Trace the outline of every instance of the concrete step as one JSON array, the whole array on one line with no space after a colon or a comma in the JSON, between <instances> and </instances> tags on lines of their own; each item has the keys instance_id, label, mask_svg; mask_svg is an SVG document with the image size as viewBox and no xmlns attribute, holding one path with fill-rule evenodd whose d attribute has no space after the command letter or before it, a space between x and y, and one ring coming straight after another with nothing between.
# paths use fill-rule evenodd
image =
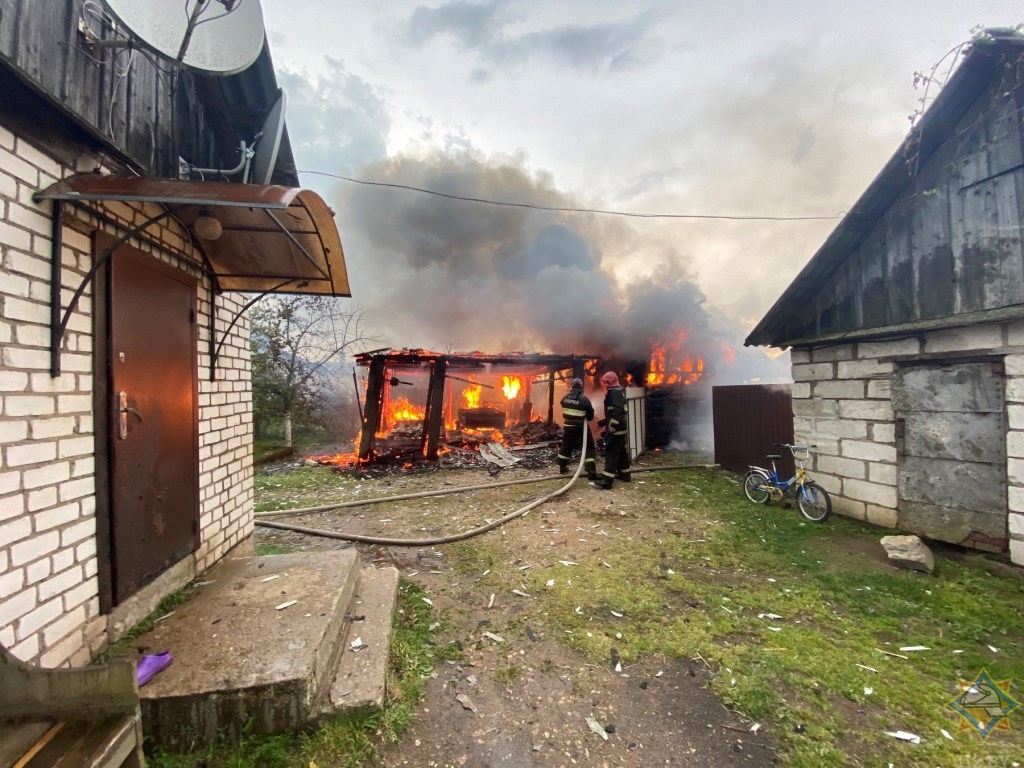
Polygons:
<instances>
[{"instance_id":1,"label":"concrete step","mask_svg":"<svg viewBox=\"0 0 1024 768\"><path fill-rule=\"evenodd\" d=\"M357 552L351 548L324 552L304 552L273 556L228 558L203 575L194 595L150 632L137 638L134 645L145 647L147 653L171 651L174 662L140 690L144 724L158 745L179 750L193 738L207 743L221 734L237 739L250 720L255 733L270 733L303 728L316 718L333 676L345 636L344 626L361 569Z\"/></svg>"},{"instance_id":2,"label":"concrete step","mask_svg":"<svg viewBox=\"0 0 1024 768\"><path fill-rule=\"evenodd\" d=\"M382 708L387 691L387 681L389 646L397 597L399 573L395 567L375 568L371 566L362 569L356 593L350 607L346 633L328 698L323 702L322 711L323 716L364 712Z\"/></svg>"}]
</instances>

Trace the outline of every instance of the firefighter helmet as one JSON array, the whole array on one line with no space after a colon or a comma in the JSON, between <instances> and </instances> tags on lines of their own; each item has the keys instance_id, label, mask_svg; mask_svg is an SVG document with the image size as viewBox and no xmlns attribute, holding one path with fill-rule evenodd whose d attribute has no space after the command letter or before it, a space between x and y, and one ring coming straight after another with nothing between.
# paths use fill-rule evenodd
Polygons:
<instances>
[{"instance_id":1,"label":"firefighter helmet","mask_svg":"<svg viewBox=\"0 0 1024 768\"><path fill-rule=\"evenodd\" d=\"M616 373L612 371L609 371L602 375L601 380L602 384L608 387L615 387L619 386L619 381Z\"/></svg>"},{"instance_id":2,"label":"firefighter helmet","mask_svg":"<svg viewBox=\"0 0 1024 768\"><path fill-rule=\"evenodd\" d=\"M571 380L571 390L583 390L583 382L581 378L576 377Z\"/></svg>"}]
</instances>

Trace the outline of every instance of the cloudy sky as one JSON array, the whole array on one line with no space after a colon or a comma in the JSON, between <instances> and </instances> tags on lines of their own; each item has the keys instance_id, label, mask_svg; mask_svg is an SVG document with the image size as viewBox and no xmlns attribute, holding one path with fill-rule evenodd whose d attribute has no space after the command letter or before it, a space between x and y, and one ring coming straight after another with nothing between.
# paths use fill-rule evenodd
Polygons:
<instances>
[{"instance_id":1,"label":"cloudy sky","mask_svg":"<svg viewBox=\"0 0 1024 768\"><path fill-rule=\"evenodd\" d=\"M460 0L433 2L340 3L335 0L262 0L273 60L288 98L287 123L303 186L320 191L336 210L355 298L384 344L453 349L571 351L625 355L684 333L692 351L714 362L723 382L778 377L780 367L758 350L743 350L742 341L897 148L927 92L914 84L915 71L947 77L952 51L979 26L1011 26L1024 20L1020 3L1007 0L849 0L843 4L813 0L750 1ZM646 218L501 207L337 180L328 174L533 206L701 216L826 217L822 220L778 221L717 218Z\"/></svg>"}]
</instances>

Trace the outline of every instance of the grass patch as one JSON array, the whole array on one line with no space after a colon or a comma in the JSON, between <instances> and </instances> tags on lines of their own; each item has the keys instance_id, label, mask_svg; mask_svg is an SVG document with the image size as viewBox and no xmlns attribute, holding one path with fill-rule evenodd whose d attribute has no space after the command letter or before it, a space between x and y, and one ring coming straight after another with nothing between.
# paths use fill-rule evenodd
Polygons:
<instances>
[{"instance_id":1,"label":"grass patch","mask_svg":"<svg viewBox=\"0 0 1024 768\"><path fill-rule=\"evenodd\" d=\"M338 502L347 502L353 499L353 488L357 483L351 477L328 471L321 467L300 467L295 469L265 468L256 468L253 479L256 512L271 511L308 506L317 506Z\"/></svg>"},{"instance_id":2,"label":"grass patch","mask_svg":"<svg viewBox=\"0 0 1024 768\"><path fill-rule=\"evenodd\" d=\"M266 556L292 553L295 549L291 547L278 544L261 542L254 545L254 552L256 556Z\"/></svg>"},{"instance_id":3,"label":"grass patch","mask_svg":"<svg viewBox=\"0 0 1024 768\"><path fill-rule=\"evenodd\" d=\"M987 573L983 556L943 561L933 576L828 555L840 540L854 549L877 547L881 531L844 518L833 518L824 526L804 521L795 509L753 505L744 498L733 475L718 471L664 473L657 495L670 498L682 521L704 518L701 537L667 535L617 543L572 570L572 586L545 587L549 573L534 571L516 575L535 593L544 593L543 611L532 620L549 622L569 644L596 661L606 661L613 646L625 662L650 654L705 660L717 670L714 687L731 709L778 726L780 762L794 766L838 766L852 764L843 747L847 732L855 733L862 764L943 765L1020 757L1022 740L1016 735L998 733L984 742L972 731L946 741L940 730L956 734L958 718L946 705L958 692L956 680L972 678L985 667L994 679L1024 679L1024 614L1019 610L1024 592L1020 579ZM920 746L899 742L883 732L907 730L923 736ZM929 646L928 652L902 654L906 659L885 655L913 645ZM672 525L653 520L651 526L671 530Z\"/></svg>"},{"instance_id":4,"label":"grass patch","mask_svg":"<svg viewBox=\"0 0 1024 768\"><path fill-rule=\"evenodd\" d=\"M157 620L170 613L183 604L191 597L192 587L188 585L167 595L161 599L156 608L141 621L130 629L114 643L110 645L93 659L91 663L98 664L106 663L115 658L127 658L133 660L137 657L134 646L134 640L140 636L152 630Z\"/></svg>"},{"instance_id":5,"label":"grass patch","mask_svg":"<svg viewBox=\"0 0 1024 768\"><path fill-rule=\"evenodd\" d=\"M148 762L154 768L305 768L312 763L333 768L358 768L376 761L378 744L396 741L412 721L415 704L422 698L424 683L438 660L459 658L460 653L454 645L436 645L433 635L445 624L434 617L431 607L423 600L425 593L413 583L403 580L399 584L397 611L390 645L388 695L383 710L339 717L306 733L290 733L270 736L247 733L235 744L220 740L214 744L200 745L184 753L171 753L155 748Z\"/></svg>"}]
</instances>

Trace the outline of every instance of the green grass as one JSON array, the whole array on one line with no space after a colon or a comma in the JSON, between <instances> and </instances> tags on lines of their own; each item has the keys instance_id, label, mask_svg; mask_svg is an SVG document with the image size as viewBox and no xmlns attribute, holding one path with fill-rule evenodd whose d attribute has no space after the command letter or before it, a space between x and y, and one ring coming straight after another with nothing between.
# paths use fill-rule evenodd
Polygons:
<instances>
[{"instance_id":1,"label":"green grass","mask_svg":"<svg viewBox=\"0 0 1024 768\"><path fill-rule=\"evenodd\" d=\"M253 478L256 512L269 511L310 506L319 506L330 503L350 501L352 489L357 483L352 477L332 472L325 468L317 466L273 471L257 468Z\"/></svg>"},{"instance_id":2,"label":"green grass","mask_svg":"<svg viewBox=\"0 0 1024 768\"><path fill-rule=\"evenodd\" d=\"M984 557L942 561L935 575L831 562L824 553L837 540L875 545L883 532L841 517L820 525L803 521L795 510L749 504L727 472L666 473L661 479L661 497L668 491L678 509L716 521L705 529L702 541L664 535L661 541L632 542L603 552L574 569L572 590L546 589L545 619L570 631L566 641L596 660L605 660L614 645L625 662L650 654L703 659L717 670L714 687L729 707L753 719L778 724L780 763L795 766L839 766L852 764L842 750L844 733L855 729L869 765L958 765L957 761L1021 758L1022 739L1000 732L983 743L976 733L961 733L948 742L939 729L956 734L958 717L944 705L957 694L956 680L972 678L986 666L993 679L1024 679L1024 591L1021 580L987 573ZM908 730L925 738L921 745L904 744L883 733ZM549 573L527 574L528 587L540 592ZM928 652L886 656L912 644L929 646ZM765 613L781 615L780 621L758 617ZM1019 686L1013 689L1015 698L1024 699Z\"/></svg>"}]
</instances>

